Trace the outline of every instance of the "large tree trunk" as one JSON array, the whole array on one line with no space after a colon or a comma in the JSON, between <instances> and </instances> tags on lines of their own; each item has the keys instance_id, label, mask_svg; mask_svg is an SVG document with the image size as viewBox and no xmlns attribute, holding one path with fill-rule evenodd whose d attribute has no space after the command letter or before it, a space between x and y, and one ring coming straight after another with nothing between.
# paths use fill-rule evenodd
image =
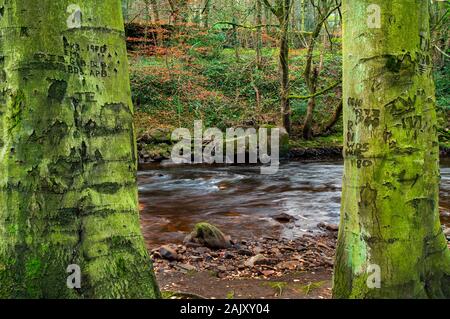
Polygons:
<instances>
[{"instance_id":1,"label":"large tree trunk","mask_svg":"<svg viewBox=\"0 0 450 319\"><path fill-rule=\"evenodd\" d=\"M385 0L376 2L381 6L381 28L370 28L375 20L367 22L367 11L373 0L344 0L344 34L343 38L344 76L345 169L344 174L341 220L334 277L334 298L375 298L379 297L412 298L450 297L450 254L439 220L439 170L438 143L436 131L435 96L430 57L428 1L410 0ZM377 265L380 271L381 287L377 288L366 281L377 277Z\"/></svg>"},{"instance_id":2,"label":"large tree trunk","mask_svg":"<svg viewBox=\"0 0 450 319\"><path fill-rule=\"evenodd\" d=\"M7 77L0 84L0 298L153 298L159 295L152 271L152 265L140 231L136 179L136 153L128 70L120 3L116 0L85 0L76 5L70 0L44 0L38 1L20 0L0 1L2 15L0 19L0 69ZM81 268L81 289L67 288L68 266L74 264Z\"/></svg>"}]
</instances>

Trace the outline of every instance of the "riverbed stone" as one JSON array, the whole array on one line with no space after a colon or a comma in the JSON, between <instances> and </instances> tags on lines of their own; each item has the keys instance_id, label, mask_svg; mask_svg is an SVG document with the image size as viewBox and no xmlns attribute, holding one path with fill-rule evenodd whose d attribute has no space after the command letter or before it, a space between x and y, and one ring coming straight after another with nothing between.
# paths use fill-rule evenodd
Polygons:
<instances>
[{"instance_id":1,"label":"riverbed stone","mask_svg":"<svg viewBox=\"0 0 450 319\"><path fill-rule=\"evenodd\" d=\"M284 261L286 262L282 262L278 264L277 264L276 268L282 270L295 270L297 267L299 263L296 261Z\"/></svg>"},{"instance_id":2,"label":"riverbed stone","mask_svg":"<svg viewBox=\"0 0 450 319\"><path fill-rule=\"evenodd\" d=\"M444 234L449 241L450 239L450 228L448 228L444 230Z\"/></svg>"},{"instance_id":3,"label":"riverbed stone","mask_svg":"<svg viewBox=\"0 0 450 319\"><path fill-rule=\"evenodd\" d=\"M198 269L194 266L189 264L179 263L175 265L175 267L183 271L189 272L194 271L195 271Z\"/></svg>"},{"instance_id":4,"label":"riverbed stone","mask_svg":"<svg viewBox=\"0 0 450 319\"><path fill-rule=\"evenodd\" d=\"M205 222L199 223L195 225L194 229L191 234L187 236L185 240L194 242L199 243L209 248L214 249L222 249L231 247L231 238L223 233L220 229L213 225Z\"/></svg>"},{"instance_id":5,"label":"riverbed stone","mask_svg":"<svg viewBox=\"0 0 450 319\"><path fill-rule=\"evenodd\" d=\"M227 268L228 267L224 266L221 265L217 267L217 270L222 272L226 272L227 270Z\"/></svg>"},{"instance_id":6,"label":"riverbed stone","mask_svg":"<svg viewBox=\"0 0 450 319\"><path fill-rule=\"evenodd\" d=\"M335 224L321 223L320 222L317 226L322 229L333 232L337 232L339 230L339 226Z\"/></svg>"},{"instance_id":7,"label":"riverbed stone","mask_svg":"<svg viewBox=\"0 0 450 319\"><path fill-rule=\"evenodd\" d=\"M259 254L248 259L244 264L245 266L251 268L255 266L256 265L262 265L267 264L269 263L269 259L264 256L265 255Z\"/></svg>"},{"instance_id":8,"label":"riverbed stone","mask_svg":"<svg viewBox=\"0 0 450 319\"><path fill-rule=\"evenodd\" d=\"M281 213L271 216L272 218L280 223L289 223L294 222L298 219L293 216L285 213Z\"/></svg>"},{"instance_id":9,"label":"riverbed stone","mask_svg":"<svg viewBox=\"0 0 450 319\"><path fill-rule=\"evenodd\" d=\"M237 253L242 256L251 256L253 255L252 251L248 250L250 249L243 248L241 249L239 249Z\"/></svg>"},{"instance_id":10,"label":"riverbed stone","mask_svg":"<svg viewBox=\"0 0 450 319\"><path fill-rule=\"evenodd\" d=\"M180 259L178 254L177 254L176 250L168 246L163 246L159 248L159 255L163 258L170 261L175 261Z\"/></svg>"}]
</instances>

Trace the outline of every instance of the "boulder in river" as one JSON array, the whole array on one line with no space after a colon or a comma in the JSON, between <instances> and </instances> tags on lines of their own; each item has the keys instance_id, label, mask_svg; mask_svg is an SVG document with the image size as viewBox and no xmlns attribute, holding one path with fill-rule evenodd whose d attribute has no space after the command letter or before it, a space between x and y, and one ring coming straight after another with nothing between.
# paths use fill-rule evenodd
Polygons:
<instances>
[{"instance_id":1,"label":"boulder in river","mask_svg":"<svg viewBox=\"0 0 450 319\"><path fill-rule=\"evenodd\" d=\"M192 242L201 244L209 248L216 249L222 249L231 247L231 241L230 237L222 233L222 231L215 226L205 222L201 223L195 224L194 230L185 238L185 242Z\"/></svg>"},{"instance_id":2,"label":"boulder in river","mask_svg":"<svg viewBox=\"0 0 450 319\"><path fill-rule=\"evenodd\" d=\"M294 222L298 219L293 216L285 213L281 213L271 216L273 219L281 223L289 223Z\"/></svg>"}]
</instances>

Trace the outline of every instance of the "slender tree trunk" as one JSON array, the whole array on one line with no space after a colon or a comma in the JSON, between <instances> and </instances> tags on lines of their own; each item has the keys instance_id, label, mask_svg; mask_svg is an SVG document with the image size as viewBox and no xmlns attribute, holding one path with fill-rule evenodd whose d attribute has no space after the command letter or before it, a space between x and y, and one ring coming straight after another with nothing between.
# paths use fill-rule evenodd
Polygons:
<instances>
[{"instance_id":1,"label":"slender tree trunk","mask_svg":"<svg viewBox=\"0 0 450 319\"><path fill-rule=\"evenodd\" d=\"M320 71L318 67L314 67L313 54L323 25L323 21L319 21L315 28L312 34L309 42L304 75L305 81L307 85L310 96L316 93L318 77ZM315 97L311 97L308 102L307 111L304 121L303 130L303 138L308 140L313 137L312 125L313 127L313 114L315 109L316 103Z\"/></svg>"},{"instance_id":2,"label":"slender tree trunk","mask_svg":"<svg viewBox=\"0 0 450 319\"><path fill-rule=\"evenodd\" d=\"M314 29L315 23L315 11L313 5L311 4L311 0L305 0L305 4L304 9L305 11L304 16L305 14L304 21L304 27L305 27L304 31L311 31Z\"/></svg>"},{"instance_id":3,"label":"slender tree trunk","mask_svg":"<svg viewBox=\"0 0 450 319\"><path fill-rule=\"evenodd\" d=\"M269 8L265 6L264 6L265 24L266 34L269 35L271 34L272 29L271 24L272 26L272 14Z\"/></svg>"},{"instance_id":4,"label":"slender tree trunk","mask_svg":"<svg viewBox=\"0 0 450 319\"><path fill-rule=\"evenodd\" d=\"M148 27L150 22L151 24L150 6L150 2L149 0L145 0L144 2L145 8L145 20L144 39L144 48L148 47L147 38L148 40Z\"/></svg>"},{"instance_id":5,"label":"slender tree trunk","mask_svg":"<svg viewBox=\"0 0 450 319\"><path fill-rule=\"evenodd\" d=\"M308 140L312 139L313 135L312 122L313 124L313 116L316 104L316 100L315 97L311 97L308 101L307 108L303 129L303 139ZM313 94L316 92L312 93Z\"/></svg>"},{"instance_id":6,"label":"slender tree trunk","mask_svg":"<svg viewBox=\"0 0 450 319\"><path fill-rule=\"evenodd\" d=\"M281 92L281 106L282 122L283 126L289 134L291 131L291 120L290 115L291 115L289 95L289 37L288 33L289 29L290 0L284 0L283 8L283 15L278 17L280 25L281 32L280 39L280 47L279 60L280 64Z\"/></svg>"},{"instance_id":7,"label":"slender tree trunk","mask_svg":"<svg viewBox=\"0 0 450 319\"><path fill-rule=\"evenodd\" d=\"M438 142L436 130L435 95L430 54L430 36L428 7L429 1L407 0L385 0L377 2L381 10L380 29L376 24L377 19L367 20L369 6L373 4L373 0L343 0L344 26L343 44L344 69L343 88L344 99L345 159L341 219L334 276L334 298L437 298L450 297L450 252L439 221L439 171ZM380 275L380 285L372 285Z\"/></svg>"},{"instance_id":8,"label":"slender tree trunk","mask_svg":"<svg viewBox=\"0 0 450 319\"><path fill-rule=\"evenodd\" d=\"M211 8L211 4L212 0L205 0L204 6L202 14L202 19L203 27L205 28L209 28L209 19Z\"/></svg>"},{"instance_id":9,"label":"slender tree trunk","mask_svg":"<svg viewBox=\"0 0 450 319\"><path fill-rule=\"evenodd\" d=\"M127 59L120 2L115 0L86 0L75 6L71 0L1 1L0 31L3 35L0 44L0 68L7 78L0 85L0 298L153 298L159 295L152 269L152 265L141 234L139 222L136 174L137 162ZM81 289L67 288L68 265L79 265L81 272Z\"/></svg>"},{"instance_id":10,"label":"slender tree trunk","mask_svg":"<svg viewBox=\"0 0 450 319\"><path fill-rule=\"evenodd\" d=\"M157 0L151 0L151 5L153 13L154 21L154 23L159 24L160 22L160 15Z\"/></svg>"},{"instance_id":11,"label":"slender tree trunk","mask_svg":"<svg viewBox=\"0 0 450 319\"><path fill-rule=\"evenodd\" d=\"M161 19L159 9L159 5L157 0L150 0L151 8L153 12L154 22L156 25L154 28L157 34L156 35L156 45L159 46L163 46L164 42L164 30L161 25Z\"/></svg>"},{"instance_id":12,"label":"slender tree trunk","mask_svg":"<svg viewBox=\"0 0 450 319\"><path fill-rule=\"evenodd\" d=\"M341 101L336 108L333 114L333 115L327 124L326 124L321 133L325 133L331 131L331 130L337 123L341 117L343 108L343 104L342 101Z\"/></svg>"},{"instance_id":13,"label":"slender tree trunk","mask_svg":"<svg viewBox=\"0 0 450 319\"><path fill-rule=\"evenodd\" d=\"M301 0L301 29L299 30L304 31L305 31L305 27L306 11L306 1L309 1L307 0Z\"/></svg>"},{"instance_id":14,"label":"slender tree trunk","mask_svg":"<svg viewBox=\"0 0 450 319\"><path fill-rule=\"evenodd\" d=\"M239 62L240 62L240 44L238 32L237 23L238 23L236 18L233 14L232 23L233 21L232 32L233 46L234 48L236 61Z\"/></svg>"},{"instance_id":15,"label":"slender tree trunk","mask_svg":"<svg viewBox=\"0 0 450 319\"><path fill-rule=\"evenodd\" d=\"M169 23L169 25L174 24L172 25L177 25L179 17L179 9L177 0L168 0L170 8Z\"/></svg>"},{"instance_id":16,"label":"slender tree trunk","mask_svg":"<svg viewBox=\"0 0 450 319\"><path fill-rule=\"evenodd\" d=\"M262 68L262 45L263 47L262 38L262 5L261 0L256 0L256 23L257 27L256 32L256 60L257 68L260 69Z\"/></svg>"}]
</instances>

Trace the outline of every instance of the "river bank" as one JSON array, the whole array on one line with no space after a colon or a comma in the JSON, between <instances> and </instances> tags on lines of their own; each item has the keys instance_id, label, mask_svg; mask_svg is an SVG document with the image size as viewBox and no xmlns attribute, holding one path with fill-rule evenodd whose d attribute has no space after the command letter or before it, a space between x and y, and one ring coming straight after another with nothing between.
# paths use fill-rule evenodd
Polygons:
<instances>
[{"instance_id":1,"label":"river bank","mask_svg":"<svg viewBox=\"0 0 450 319\"><path fill-rule=\"evenodd\" d=\"M329 135L331 136L317 137L311 141L307 141L299 139L292 139L281 148L287 150L281 154L282 159L287 160L343 160L342 152L343 148L342 138L341 134ZM159 163L170 160L172 150L174 143L171 138L171 130L159 128L148 131L142 135L137 139L139 159L139 164ZM450 148L445 144L441 144L440 149L440 154L441 158L450 158Z\"/></svg>"}]
</instances>

